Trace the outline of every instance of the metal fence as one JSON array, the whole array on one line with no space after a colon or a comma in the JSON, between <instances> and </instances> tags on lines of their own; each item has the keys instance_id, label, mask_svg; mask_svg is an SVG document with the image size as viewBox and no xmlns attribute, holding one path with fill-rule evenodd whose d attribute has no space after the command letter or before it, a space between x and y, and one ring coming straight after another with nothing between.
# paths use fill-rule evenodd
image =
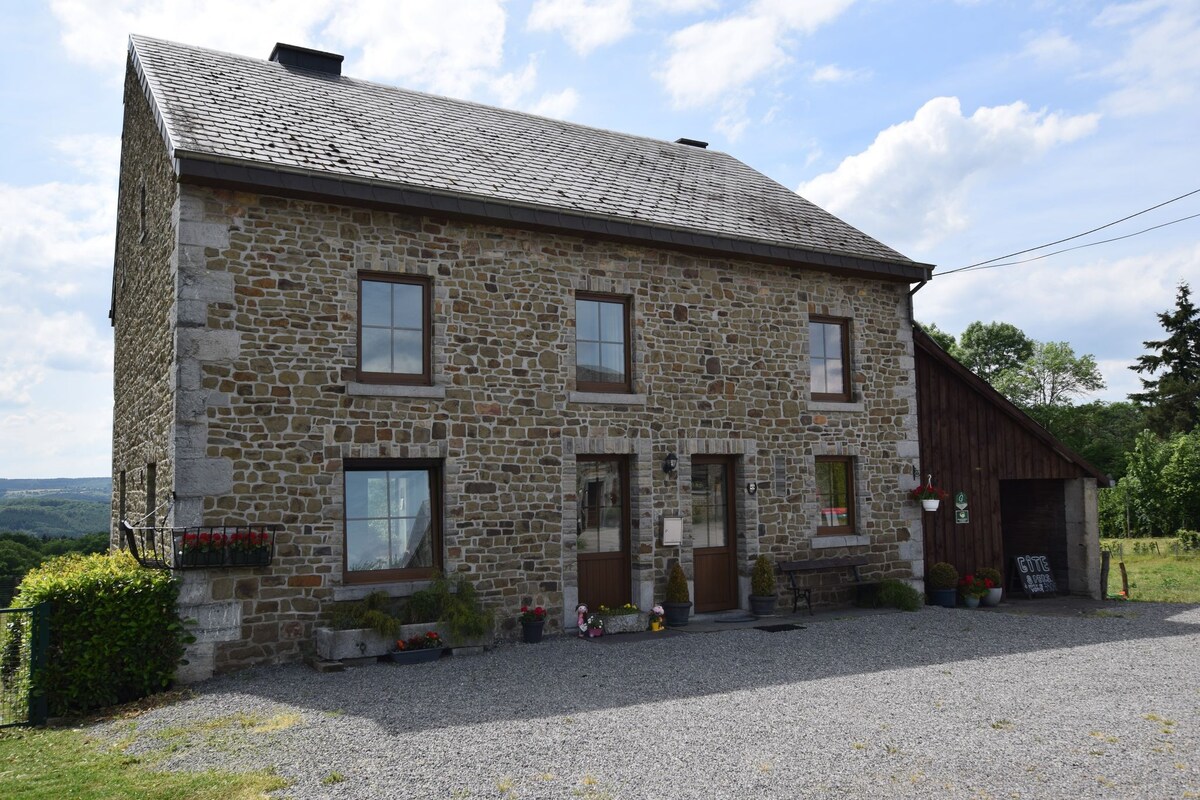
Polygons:
<instances>
[{"instance_id":1,"label":"metal fence","mask_svg":"<svg viewBox=\"0 0 1200 800\"><path fill-rule=\"evenodd\" d=\"M0 728L22 725L39 725L45 723L47 715L45 694L37 690L36 678L45 667L47 655L49 634L49 604L43 603L29 608L0 608Z\"/></svg>"}]
</instances>

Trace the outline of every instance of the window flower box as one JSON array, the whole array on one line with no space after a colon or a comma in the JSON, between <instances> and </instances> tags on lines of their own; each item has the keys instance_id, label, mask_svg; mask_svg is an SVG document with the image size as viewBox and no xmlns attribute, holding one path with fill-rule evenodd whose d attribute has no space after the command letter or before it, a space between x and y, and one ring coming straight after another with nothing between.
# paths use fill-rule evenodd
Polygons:
<instances>
[{"instance_id":1,"label":"window flower box","mask_svg":"<svg viewBox=\"0 0 1200 800\"><path fill-rule=\"evenodd\" d=\"M165 528L135 528L124 520L119 524L125 546L142 566L158 569L190 569L270 566L274 553L275 538L282 525L219 525Z\"/></svg>"}]
</instances>

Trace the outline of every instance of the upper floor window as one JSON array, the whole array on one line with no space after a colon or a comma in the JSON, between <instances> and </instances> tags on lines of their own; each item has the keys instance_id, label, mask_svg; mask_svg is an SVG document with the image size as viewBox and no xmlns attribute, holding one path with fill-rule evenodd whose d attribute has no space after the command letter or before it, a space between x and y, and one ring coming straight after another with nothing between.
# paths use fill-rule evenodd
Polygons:
<instances>
[{"instance_id":1,"label":"upper floor window","mask_svg":"<svg viewBox=\"0 0 1200 800\"><path fill-rule=\"evenodd\" d=\"M576 298L576 386L579 391L613 392L632 392L629 299L614 296L579 293Z\"/></svg>"},{"instance_id":2,"label":"upper floor window","mask_svg":"<svg viewBox=\"0 0 1200 800\"><path fill-rule=\"evenodd\" d=\"M815 463L817 491L820 517L817 529L818 535L839 535L855 533L853 458L841 456L818 456Z\"/></svg>"},{"instance_id":3,"label":"upper floor window","mask_svg":"<svg viewBox=\"0 0 1200 800\"><path fill-rule=\"evenodd\" d=\"M819 401L851 402L849 343L849 321L844 319L813 317L810 322L810 341L812 385L812 399Z\"/></svg>"},{"instance_id":4,"label":"upper floor window","mask_svg":"<svg viewBox=\"0 0 1200 800\"><path fill-rule=\"evenodd\" d=\"M430 283L426 278L403 275L364 273L359 276L358 372L361 380L370 382L424 384L431 384L430 350L431 332Z\"/></svg>"},{"instance_id":5,"label":"upper floor window","mask_svg":"<svg viewBox=\"0 0 1200 800\"><path fill-rule=\"evenodd\" d=\"M440 464L432 461L347 461L345 475L345 582L362 582L429 577L442 567L440 523L441 511Z\"/></svg>"}]
</instances>

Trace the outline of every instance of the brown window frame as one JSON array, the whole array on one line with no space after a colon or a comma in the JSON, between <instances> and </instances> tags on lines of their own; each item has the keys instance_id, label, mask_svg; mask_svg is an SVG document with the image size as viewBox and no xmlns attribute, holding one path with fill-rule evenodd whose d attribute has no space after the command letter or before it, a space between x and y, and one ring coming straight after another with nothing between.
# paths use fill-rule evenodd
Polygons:
<instances>
[{"instance_id":1,"label":"brown window frame","mask_svg":"<svg viewBox=\"0 0 1200 800\"><path fill-rule=\"evenodd\" d=\"M843 464L846 472L846 515L847 521L845 525L826 525L822 524L820 504L822 499L818 488L817 494L819 519L817 526L817 535L823 536L830 535L852 535L856 533L855 492L855 483L854 458L850 456L816 456L815 463L818 470L821 464Z\"/></svg>"},{"instance_id":2,"label":"brown window frame","mask_svg":"<svg viewBox=\"0 0 1200 800\"><path fill-rule=\"evenodd\" d=\"M346 459L343 466L343 497L342 566L343 584L371 584L397 581L433 579L444 570L443 533L442 529L444 508L443 485L443 462L438 459ZM347 558L349 549L347 539L349 510L347 500L347 477L353 472L388 471L392 470L421 471L429 472L431 514L431 550L434 562L432 566L407 569L350 570Z\"/></svg>"},{"instance_id":3,"label":"brown window frame","mask_svg":"<svg viewBox=\"0 0 1200 800\"><path fill-rule=\"evenodd\" d=\"M632 323L632 304L630 296L590 292L577 292L575 296L576 347L575 354L576 386L577 391L605 393L617 393L628 394L633 392ZM578 306L580 301L615 304L622 306L624 339L624 381L583 381L578 378L579 359L578 352L579 335L578 320Z\"/></svg>"},{"instance_id":4,"label":"brown window frame","mask_svg":"<svg viewBox=\"0 0 1200 800\"><path fill-rule=\"evenodd\" d=\"M851 364L850 355L851 321L846 318L819 316L812 316L809 321L810 345L810 370L814 370L816 365L816 357L812 349L813 329L816 325L827 325L841 328L842 392L812 392L812 400L822 402L852 402ZM810 387L814 384L810 378Z\"/></svg>"},{"instance_id":5,"label":"brown window frame","mask_svg":"<svg viewBox=\"0 0 1200 800\"><path fill-rule=\"evenodd\" d=\"M432 385L432 280L426 276L362 271L357 276L356 369L358 381L366 383L405 385ZM379 283L406 284L420 287L422 291L422 342L421 346L422 370L418 373L374 372L363 369L363 291L365 282Z\"/></svg>"}]
</instances>

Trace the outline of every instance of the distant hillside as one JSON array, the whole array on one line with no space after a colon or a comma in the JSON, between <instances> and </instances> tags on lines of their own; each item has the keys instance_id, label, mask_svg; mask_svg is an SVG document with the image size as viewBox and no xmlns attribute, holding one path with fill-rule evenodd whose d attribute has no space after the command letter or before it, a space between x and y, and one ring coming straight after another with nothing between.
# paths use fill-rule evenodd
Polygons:
<instances>
[{"instance_id":1,"label":"distant hillside","mask_svg":"<svg viewBox=\"0 0 1200 800\"><path fill-rule=\"evenodd\" d=\"M111 502L112 482L110 477L89 478L19 479L0 479L0 501L21 497L49 497L74 500Z\"/></svg>"},{"instance_id":2,"label":"distant hillside","mask_svg":"<svg viewBox=\"0 0 1200 800\"><path fill-rule=\"evenodd\" d=\"M110 524L110 501L104 501L67 499L59 496L10 496L0 499L0 530L27 533L39 538L68 537L74 538L89 534L108 531Z\"/></svg>"}]
</instances>

